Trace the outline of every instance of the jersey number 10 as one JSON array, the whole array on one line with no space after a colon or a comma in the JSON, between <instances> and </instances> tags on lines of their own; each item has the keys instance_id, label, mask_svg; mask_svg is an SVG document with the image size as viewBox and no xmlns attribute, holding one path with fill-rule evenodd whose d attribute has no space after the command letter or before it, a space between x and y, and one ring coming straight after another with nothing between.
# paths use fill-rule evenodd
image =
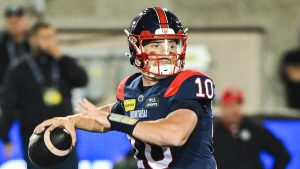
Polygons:
<instances>
[{"instance_id":1,"label":"jersey number 10","mask_svg":"<svg viewBox=\"0 0 300 169\"><path fill-rule=\"evenodd\" d=\"M206 79L203 81L201 81L201 78L196 78L195 82L198 86L198 93L196 93L196 96L199 97L205 98L212 99L214 95L213 84L213 83L211 79Z\"/></svg>"}]
</instances>

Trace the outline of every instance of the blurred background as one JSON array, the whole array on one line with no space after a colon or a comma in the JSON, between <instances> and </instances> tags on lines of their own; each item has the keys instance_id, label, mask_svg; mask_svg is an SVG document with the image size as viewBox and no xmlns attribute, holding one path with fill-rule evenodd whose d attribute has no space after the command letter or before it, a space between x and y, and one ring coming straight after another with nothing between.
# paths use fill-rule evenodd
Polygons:
<instances>
[{"instance_id":1,"label":"blurred background","mask_svg":"<svg viewBox=\"0 0 300 169\"><path fill-rule=\"evenodd\" d=\"M74 108L78 99L85 97L99 105L114 101L117 87L122 78L135 72L134 68L130 65L129 60L125 53L128 52L127 40L123 30L127 28L133 17L137 15L144 8L157 6L166 7L180 18L184 26L189 28L189 35L186 62L186 68L198 69L208 74L213 79L216 86L216 104L220 96L220 92L230 85L239 86L245 92L245 113L261 120L266 127L284 143L292 158L287 169L300 169L300 146L297 141L300 140L300 113L298 109L287 108L285 86L280 76L280 67L282 58L287 51L299 47L300 33L300 2L296 0L251 0L233 0L229 1L217 0L191 0L187 1L177 0L154 0L150 1L144 0L116 0L112 1L100 0L0 0L0 13L2 14L6 6L12 4L19 4L28 9L31 24L40 19L47 21L57 28L59 40L64 52L75 58L87 71L89 78L88 86L73 91L73 98ZM93 169L98 168L109 169L117 162L125 157L131 150L129 143L125 135L115 132L104 134L97 134L78 131L79 140L77 149L80 161L79 169ZM18 134L19 124L15 123L10 133L14 147L13 155L10 160L5 160L3 156L3 146L0 141L0 169L8 169L15 168L22 169L26 168L20 150L20 138ZM271 167L273 158L264 153L261 157L266 169ZM219 105L214 104L214 113L218 118L219 110ZM0 27L3 28L4 19L0 19Z\"/></svg>"}]
</instances>

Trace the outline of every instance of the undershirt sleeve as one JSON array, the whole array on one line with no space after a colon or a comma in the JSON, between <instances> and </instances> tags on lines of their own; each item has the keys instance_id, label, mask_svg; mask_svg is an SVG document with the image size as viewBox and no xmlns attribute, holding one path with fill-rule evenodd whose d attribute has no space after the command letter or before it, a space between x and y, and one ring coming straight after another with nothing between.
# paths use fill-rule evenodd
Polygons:
<instances>
[{"instance_id":1,"label":"undershirt sleeve","mask_svg":"<svg viewBox=\"0 0 300 169\"><path fill-rule=\"evenodd\" d=\"M124 115L125 113L124 114L125 111L123 107L122 102L119 101L113 105L111 109L111 113L120 114L120 115Z\"/></svg>"}]
</instances>

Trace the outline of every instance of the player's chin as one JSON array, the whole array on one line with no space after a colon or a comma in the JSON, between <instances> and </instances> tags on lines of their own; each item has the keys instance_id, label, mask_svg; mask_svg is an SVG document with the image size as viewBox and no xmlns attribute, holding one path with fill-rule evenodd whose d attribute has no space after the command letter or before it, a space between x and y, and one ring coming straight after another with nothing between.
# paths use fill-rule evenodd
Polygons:
<instances>
[{"instance_id":1,"label":"player's chin","mask_svg":"<svg viewBox=\"0 0 300 169\"><path fill-rule=\"evenodd\" d=\"M174 63L174 61L172 59L168 58L161 58L163 59L159 59L158 61L160 65L169 65Z\"/></svg>"},{"instance_id":2,"label":"player's chin","mask_svg":"<svg viewBox=\"0 0 300 169\"><path fill-rule=\"evenodd\" d=\"M170 65L171 63L171 61L167 60L160 60L159 62L160 66L166 65Z\"/></svg>"}]
</instances>

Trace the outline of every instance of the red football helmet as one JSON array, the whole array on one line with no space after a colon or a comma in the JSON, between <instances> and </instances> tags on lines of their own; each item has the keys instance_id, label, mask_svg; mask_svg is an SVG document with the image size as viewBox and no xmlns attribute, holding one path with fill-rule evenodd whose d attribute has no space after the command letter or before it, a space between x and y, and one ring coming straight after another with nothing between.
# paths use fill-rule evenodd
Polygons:
<instances>
[{"instance_id":1,"label":"red football helmet","mask_svg":"<svg viewBox=\"0 0 300 169\"><path fill-rule=\"evenodd\" d=\"M155 7L153 8L147 8L141 12L138 16L135 17L131 23L129 30L125 30L125 32L128 36L129 47L131 55L130 56L130 60L131 64L135 66L138 70L148 77L160 79L164 78L168 76L173 75L177 73L183 69L184 65L185 55L187 43L187 35L186 30L183 29L181 22L175 15L164 8Z\"/></svg>"}]
</instances>

